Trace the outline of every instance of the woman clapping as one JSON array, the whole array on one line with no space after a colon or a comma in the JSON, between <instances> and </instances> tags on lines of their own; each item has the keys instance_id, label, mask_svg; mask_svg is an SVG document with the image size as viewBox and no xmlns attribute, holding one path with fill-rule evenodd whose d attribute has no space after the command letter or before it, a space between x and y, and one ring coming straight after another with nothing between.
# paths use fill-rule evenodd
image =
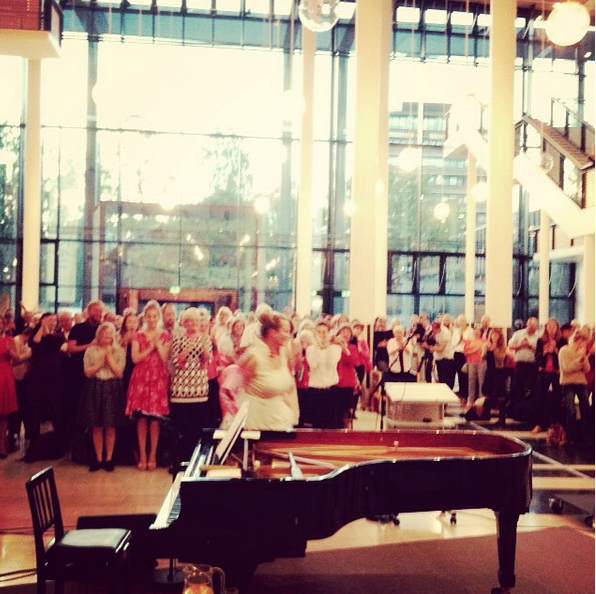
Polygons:
<instances>
[{"instance_id":1,"label":"woman clapping","mask_svg":"<svg viewBox=\"0 0 596 594\"><path fill-rule=\"evenodd\" d=\"M161 319L161 309L158 303L152 300L148 302L143 311L143 329L135 335L132 342L132 360L135 366L130 379L127 397L126 415L137 415L137 436L139 449L137 469L142 470L154 470L156 466L156 454L160 430L159 417L169 414L168 392L169 388L169 376L166 364L171 344L171 334L160 327ZM149 434L149 457L147 460L147 438Z\"/></svg>"},{"instance_id":2,"label":"woman clapping","mask_svg":"<svg viewBox=\"0 0 596 594\"><path fill-rule=\"evenodd\" d=\"M181 434L180 454L184 460L188 460L198 442L201 428L216 427L219 423L214 412L215 408L209 401L208 366L212 359L212 343L208 330L208 319L200 309L191 307L184 311L181 322L185 332L176 336L173 341L170 353L169 365L172 372L170 410L172 420Z\"/></svg>"},{"instance_id":3,"label":"woman clapping","mask_svg":"<svg viewBox=\"0 0 596 594\"><path fill-rule=\"evenodd\" d=\"M85 352L84 359L84 370L86 379L83 390L79 417L82 425L91 427L95 458L88 469L93 473L102 467L109 472L115 470L112 458L116 436L116 427L124 421L124 412L121 381L125 365L125 352L117 343L115 326L109 322L104 322L97 329L95 340Z\"/></svg>"}]
</instances>

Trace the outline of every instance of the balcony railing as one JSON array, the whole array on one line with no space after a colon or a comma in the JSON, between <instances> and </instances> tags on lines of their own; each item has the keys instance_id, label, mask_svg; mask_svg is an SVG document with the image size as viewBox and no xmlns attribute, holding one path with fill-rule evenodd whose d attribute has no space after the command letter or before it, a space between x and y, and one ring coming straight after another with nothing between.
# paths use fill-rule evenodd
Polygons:
<instances>
[{"instance_id":1,"label":"balcony railing","mask_svg":"<svg viewBox=\"0 0 596 594\"><path fill-rule=\"evenodd\" d=\"M0 5L0 29L31 31L44 31L48 32L54 36L59 45L61 42L63 23L63 14L61 8L56 0L1 0Z\"/></svg>"}]
</instances>

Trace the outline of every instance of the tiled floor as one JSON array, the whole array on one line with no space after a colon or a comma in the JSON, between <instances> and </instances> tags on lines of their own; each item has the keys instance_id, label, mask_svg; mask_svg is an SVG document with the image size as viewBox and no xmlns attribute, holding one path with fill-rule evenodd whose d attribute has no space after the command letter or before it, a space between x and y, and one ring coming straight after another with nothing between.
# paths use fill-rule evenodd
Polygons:
<instances>
[{"instance_id":1,"label":"tiled floor","mask_svg":"<svg viewBox=\"0 0 596 594\"><path fill-rule=\"evenodd\" d=\"M26 570L34 569L35 561L29 514L25 493L25 482L32 474L50 464L55 466L65 525L73 527L79 516L93 515L157 513L171 484L171 476L164 467L152 472L140 472L131 466L117 467L114 473L89 473L87 467L65 459L49 462L23 463L22 454L17 452L0 463L0 587L33 582L35 577ZM534 450L533 483L534 493L530 511L520 519L519 530L535 530L547 527L566 525L593 535L593 526L585 523L589 515L593 517L594 499L594 445L546 447L545 434L533 434L524 430L523 426L511 422L503 432L530 443ZM342 528L331 538L309 542L308 550L313 551L421 540L462 538L495 534L496 530L493 513L489 510L462 510L457 512L457 524L450 524L449 515L436 512L401 514L399 526L361 519ZM458 429L489 430L486 423L466 423L460 416L459 406L448 408L447 422ZM378 429L381 421L376 413L360 411L353 427L357 430ZM562 505L561 513L555 513L551 506L553 499Z\"/></svg>"}]
</instances>

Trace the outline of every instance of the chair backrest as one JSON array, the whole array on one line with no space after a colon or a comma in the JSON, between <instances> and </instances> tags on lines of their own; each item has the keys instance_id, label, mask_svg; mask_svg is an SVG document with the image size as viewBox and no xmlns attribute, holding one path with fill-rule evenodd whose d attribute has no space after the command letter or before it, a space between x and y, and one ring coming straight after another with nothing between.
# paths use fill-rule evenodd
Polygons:
<instances>
[{"instance_id":1,"label":"chair backrest","mask_svg":"<svg viewBox=\"0 0 596 594\"><path fill-rule=\"evenodd\" d=\"M36 553L38 563L44 558L46 549L44 535L47 531L53 528L55 540L61 539L64 535L64 528L56 486L53 467L47 467L30 478L26 483L26 487L33 525Z\"/></svg>"}]
</instances>

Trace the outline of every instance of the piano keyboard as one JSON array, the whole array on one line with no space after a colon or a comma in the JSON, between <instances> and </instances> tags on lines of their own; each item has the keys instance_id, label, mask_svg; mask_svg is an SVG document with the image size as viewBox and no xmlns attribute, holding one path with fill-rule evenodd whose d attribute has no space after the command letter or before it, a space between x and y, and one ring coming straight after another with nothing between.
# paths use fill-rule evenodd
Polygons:
<instances>
[{"instance_id":1,"label":"piano keyboard","mask_svg":"<svg viewBox=\"0 0 596 594\"><path fill-rule=\"evenodd\" d=\"M150 528L153 529L162 529L167 527L178 515L180 510L179 497L180 484L184 475L183 473L178 473L166 497L154 522Z\"/></svg>"},{"instance_id":2,"label":"piano keyboard","mask_svg":"<svg viewBox=\"0 0 596 594\"><path fill-rule=\"evenodd\" d=\"M168 527L179 515L181 506L179 494L181 482L185 478L192 478L200 476L202 467L210 462L214 451L213 444L206 447L199 443L199 447L195 448L192 456L184 473L180 472L176 475L175 479L166 496L154 523L149 527L152 529L163 529Z\"/></svg>"}]
</instances>

